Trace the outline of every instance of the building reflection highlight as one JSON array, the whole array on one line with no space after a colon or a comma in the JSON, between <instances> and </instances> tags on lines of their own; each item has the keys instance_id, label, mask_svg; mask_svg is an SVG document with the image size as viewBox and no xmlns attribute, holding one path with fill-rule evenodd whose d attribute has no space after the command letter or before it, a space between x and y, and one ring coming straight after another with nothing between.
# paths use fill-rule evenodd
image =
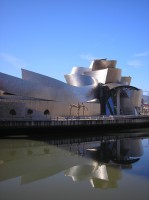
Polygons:
<instances>
[{"instance_id":1,"label":"building reflection highlight","mask_svg":"<svg viewBox=\"0 0 149 200\"><path fill-rule=\"evenodd\" d=\"M134 162L139 162L139 160L143 154L142 139L138 138L126 138L120 139L104 137L104 139L100 138L95 138L81 138L54 140L38 141L34 140L22 139L6 139L0 140L0 181L11 179L17 177L21 177L21 184L25 184L52 176L61 173L72 178L73 181L89 181L92 187L101 188L113 188L117 187L118 180L122 179L122 170L127 168L128 170L133 167Z\"/></svg>"}]
</instances>

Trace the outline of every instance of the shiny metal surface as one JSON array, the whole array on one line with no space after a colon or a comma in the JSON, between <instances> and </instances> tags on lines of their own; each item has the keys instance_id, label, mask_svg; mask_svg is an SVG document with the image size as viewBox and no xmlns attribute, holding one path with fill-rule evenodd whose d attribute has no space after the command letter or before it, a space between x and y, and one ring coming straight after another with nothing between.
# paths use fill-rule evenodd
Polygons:
<instances>
[{"instance_id":1,"label":"shiny metal surface","mask_svg":"<svg viewBox=\"0 0 149 200\"><path fill-rule=\"evenodd\" d=\"M65 83L51 79L52 78L44 77L43 74L41 78L39 74L36 77L36 73L30 72L32 73L31 80L33 81L18 78L8 75L1 73L0 74L0 81L1 79L0 89L12 94L16 95L23 96L38 98L47 100L60 101L65 101L66 99L71 102L75 102L89 100L93 98L92 89L93 91L94 86L89 86L79 87L71 86ZM28 72L27 71L28 75L30 74L29 70Z\"/></svg>"},{"instance_id":2,"label":"shiny metal surface","mask_svg":"<svg viewBox=\"0 0 149 200\"><path fill-rule=\"evenodd\" d=\"M84 74L84 72L88 71L92 71L92 69L84 67L73 67L71 73L72 74Z\"/></svg>"},{"instance_id":3,"label":"shiny metal surface","mask_svg":"<svg viewBox=\"0 0 149 200\"><path fill-rule=\"evenodd\" d=\"M107 68L115 68L116 66L117 61L115 60L100 59L95 59L97 60L93 60L90 66L90 69L91 67L93 71L94 71Z\"/></svg>"},{"instance_id":4,"label":"shiny metal surface","mask_svg":"<svg viewBox=\"0 0 149 200\"><path fill-rule=\"evenodd\" d=\"M65 75L66 82L71 85L75 86L79 86L92 85L97 85L98 83L97 79L96 79L93 77L88 76L84 75L76 74L67 74L69 75Z\"/></svg>"},{"instance_id":5,"label":"shiny metal surface","mask_svg":"<svg viewBox=\"0 0 149 200\"><path fill-rule=\"evenodd\" d=\"M23 119L31 118L35 120L38 119L43 120L51 117L64 116L97 116L101 114L133 114L137 115L141 104L142 91L135 87L130 85L131 77L125 77L121 76L121 69L116 68L116 60L98 59L92 62L89 68L83 67L73 67L70 74L65 74L66 83L50 77L24 69L22 69L22 79L2 73L0 73L0 91L4 91L0 93L0 109L1 107L0 119L7 119L12 117L9 113L11 109L15 109L16 113L15 119L25 118ZM32 115L28 115L28 109L33 109ZM49 116L45 115L45 110L48 110Z\"/></svg>"},{"instance_id":6,"label":"shiny metal surface","mask_svg":"<svg viewBox=\"0 0 149 200\"><path fill-rule=\"evenodd\" d=\"M124 77L121 77L121 82L124 84L130 85L131 81L132 78L130 76L126 77L122 76Z\"/></svg>"},{"instance_id":7,"label":"shiny metal surface","mask_svg":"<svg viewBox=\"0 0 149 200\"><path fill-rule=\"evenodd\" d=\"M116 82L114 83L120 82L121 78L121 69L109 68L105 68L107 69L103 69L89 72L85 72L84 74L95 78L98 82L99 83L103 83L103 84L107 83L111 83Z\"/></svg>"},{"instance_id":8,"label":"shiny metal surface","mask_svg":"<svg viewBox=\"0 0 149 200\"><path fill-rule=\"evenodd\" d=\"M46 119L47 116L44 115L44 112L47 108L50 112L50 116L48 118L52 116L70 116L70 104L75 104L89 101L95 97L93 91L95 86L91 85L82 87L71 86L67 84L45 76L32 72L27 71L23 71L23 79L11 76L6 74L0 73L0 81L1 79L0 89L8 93L13 94L10 98L5 97L5 103L3 98L0 103L3 108L0 115L0 118L10 118L9 112L12 106L15 109L21 118L24 116L26 118L31 117L25 114L28 112L25 110L30 109L34 110L32 115L32 119ZM79 115L84 115L88 116L93 115L100 115L100 103L92 103L87 103L87 112L80 111ZM78 114L77 109L73 109L71 115L76 117ZM21 105L24 103L25 108L22 112L22 106L18 107L19 103ZM15 98L19 96L21 97L21 99ZM22 98L23 97L26 99L22 100Z\"/></svg>"}]
</instances>

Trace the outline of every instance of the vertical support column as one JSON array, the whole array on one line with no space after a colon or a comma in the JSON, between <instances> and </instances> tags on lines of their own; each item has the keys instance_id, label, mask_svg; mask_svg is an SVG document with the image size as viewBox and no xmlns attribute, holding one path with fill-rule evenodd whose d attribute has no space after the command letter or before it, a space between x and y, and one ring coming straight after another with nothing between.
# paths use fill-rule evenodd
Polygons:
<instances>
[{"instance_id":1,"label":"vertical support column","mask_svg":"<svg viewBox=\"0 0 149 200\"><path fill-rule=\"evenodd\" d=\"M101 114L103 115L107 114L105 112L105 105L104 92L103 93L104 87L101 85L103 84L99 84L98 86L99 90L99 96L101 107Z\"/></svg>"},{"instance_id":2,"label":"vertical support column","mask_svg":"<svg viewBox=\"0 0 149 200\"><path fill-rule=\"evenodd\" d=\"M117 115L120 115L120 89L117 89L117 98L116 96L117 100Z\"/></svg>"}]
</instances>

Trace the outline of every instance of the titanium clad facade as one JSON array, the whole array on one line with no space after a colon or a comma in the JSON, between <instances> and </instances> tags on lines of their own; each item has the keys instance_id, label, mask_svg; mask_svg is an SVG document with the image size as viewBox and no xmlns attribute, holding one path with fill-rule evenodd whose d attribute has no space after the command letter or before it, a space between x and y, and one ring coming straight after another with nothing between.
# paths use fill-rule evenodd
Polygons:
<instances>
[{"instance_id":1,"label":"titanium clad facade","mask_svg":"<svg viewBox=\"0 0 149 200\"><path fill-rule=\"evenodd\" d=\"M97 79L96 79L93 77L88 76L84 75L76 74L68 74L70 75L65 75L65 79L66 81L69 85L78 86L97 85L98 83Z\"/></svg>"},{"instance_id":2,"label":"titanium clad facade","mask_svg":"<svg viewBox=\"0 0 149 200\"><path fill-rule=\"evenodd\" d=\"M71 73L72 74L84 74L84 72L88 71L92 71L92 69L84 67L73 67Z\"/></svg>"},{"instance_id":3,"label":"titanium clad facade","mask_svg":"<svg viewBox=\"0 0 149 200\"><path fill-rule=\"evenodd\" d=\"M131 81L131 77L130 76L128 77L121 77L121 81L123 84L130 85Z\"/></svg>"},{"instance_id":4,"label":"titanium clad facade","mask_svg":"<svg viewBox=\"0 0 149 200\"><path fill-rule=\"evenodd\" d=\"M143 94L143 91L141 90L133 90L131 94L130 98L132 102L135 107L141 107L141 102Z\"/></svg>"},{"instance_id":5,"label":"titanium clad facade","mask_svg":"<svg viewBox=\"0 0 149 200\"><path fill-rule=\"evenodd\" d=\"M89 72L85 72L85 75L87 75L95 78L98 82L99 83L104 83L102 84L117 82L115 83L120 82L121 78L121 69L109 68L105 69L103 69Z\"/></svg>"},{"instance_id":6,"label":"titanium clad facade","mask_svg":"<svg viewBox=\"0 0 149 200\"><path fill-rule=\"evenodd\" d=\"M27 97L37 98L39 99L55 101L65 101L67 97L69 102L76 103L74 102L83 101L87 101L93 98L94 96L92 91L94 86L90 85L90 86L80 87L68 86L70 85L64 83L60 84L59 80L58 82L54 81L54 83L49 84L48 82L44 82L46 79L43 78L40 84L40 79L38 79L40 75L38 75L36 80L36 75L35 73L35 78L30 81L25 80L8 75L0 73L0 77L2 84L0 85L0 89L7 92L8 93L20 96Z\"/></svg>"},{"instance_id":7,"label":"titanium clad facade","mask_svg":"<svg viewBox=\"0 0 149 200\"><path fill-rule=\"evenodd\" d=\"M116 66L117 61L115 60L100 59L95 59L97 60L93 60L91 63L90 67L92 70L93 71L104 69L109 68L115 68Z\"/></svg>"},{"instance_id":8,"label":"titanium clad facade","mask_svg":"<svg viewBox=\"0 0 149 200\"><path fill-rule=\"evenodd\" d=\"M130 77L121 77L121 69L116 68L116 60L97 59L92 62L89 68L83 67L73 67L70 74L65 74L66 83L53 78L24 69L22 69L22 78L19 78L2 73L0 73L0 110L1 108L0 119L8 119L12 117L10 110L15 110L15 119L25 119L44 120L53 117L83 116L81 117L90 116L109 115L132 114L138 115L139 111L142 94L141 90L130 85Z\"/></svg>"}]
</instances>

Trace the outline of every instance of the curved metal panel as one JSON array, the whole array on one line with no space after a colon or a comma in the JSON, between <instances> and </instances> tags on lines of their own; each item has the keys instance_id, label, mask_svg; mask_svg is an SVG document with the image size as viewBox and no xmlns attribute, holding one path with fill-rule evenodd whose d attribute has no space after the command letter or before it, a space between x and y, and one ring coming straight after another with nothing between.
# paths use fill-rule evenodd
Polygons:
<instances>
[{"instance_id":1,"label":"curved metal panel","mask_svg":"<svg viewBox=\"0 0 149 200\"><path fill-rule=\"evenodd\" d=\"M83 67L73 67L71 73L72 74L84 74L84 72L88 71L92 71L92 69Z\"/></svg>"},{"instance_id":2,"label":"curved metal panel","mask_svg":"<svg viewBox=\"0 0 149 200\"><path fill-rule=\"evenodd\" d=\"M129 88L133 90L140 90L136 87L127 85L119 83L108 83L110 84L105 84L105 86L108 86L110 90L120 88Z\"/></svg>"},{"instance_id":3,"label":"curved metal panel","mask_svg":"<svg viewBox=\"0 0 149 200\"><path fill-rule=\"evenodd\" d=\"M132 102L132 104L136 107L141 107L141 103L143 92L142 90L132 90L130 98Z\"/></svg>"},{"instance_id":4,"label":"curved metal panel","mask_svg":"<svg viewBox=\"0 0 149 200\"><path fill-rule=\"evenodd\" d=\"M127 115L136 115L135 107L133 105L130 99L131 98L125 97L123 98L121 98L120 102L121 106L122 114Z\"/></svg>"},{"instance_id":5,"label":"curved metal panel","mask_svg":"<svg viewBox=\"0 0 149 200\"><path fill-rule=\"evenodd\" d=\"M21 96L31 97L49 100L58 101L66 101L71 102L86 101L90 100L95 97L94 96L94 92L93 92L95 87L94 85L79 87L71 86L65 83L59 84L61 82L54 80L54 83L50 82L51 83L45 82L44 85L37 82L33 82L25 80L8 75L1 73L0 74L0 90L2 90L6 92ZM50 81L52 80L49 77Z\"/></svg>"},{"instance_id":6,"label":"curved metal panel","mask_svg":"<svg viewBox=\"0 0 149 200\"><path fill-rule=\"evenodd\" d=\"M115 83L120 82L121 78L121 69L111 68L106 68L108 69L104 69L88 72L84 72L84 74L95 78L98 82L103 84L117 82Z\"/></svg>"},{"instance_id":7,"label":"curved metal panel","mask_svg":"<svg viewBox=\"0 0 149 200\"><path fill-rule=\"evenodd\" d=\"M121 81L121 69L115 68L109 68L108 71L106 79L106 82L104 83L111 83L115 82L116 83Z\"/></svg>"},{"instance_id":8,"label":"curved metal panel","mask_svg":"<svg viewBox=\"0 0 149 200\"><path fill-rule=\"evenodd\" d=\"M104 69L95 71L88 72L84 72L85 75L93 77L99 82L97 83L101 83L105 84L108 71L108 69Z\"/></svg>"},{"instance_id":9,"label":"curved metal panel","mask_svg":"<svg viewBox=\"0 0 149 200\"><path fill-rule=\"evenodd\" d=\"M90 68L92 68L93 72L94 71L107 68L115 68L116 66L117 61L115 60L111 60L101 59L97 59L95 60L91 63Z\"/></svg>"},{"instance_id":10,"label":"curved metal panel","mask_svg":"<svg viewBox=\"0 0 149 200\"><path fill-rule=\"evenodd\" d=\"M97 81L92 77L84 75L76 74L67 74L69 75L65 75L66 82L70 85L77 86L81 86L94 85L96 84L97 86Z\"/></svg>"},{"instance_id":11,"label":"curved metal panel","mask_svg":"<svg viewBox=\"0 0 149 200\"><path fill-rule=\"evenodd\" d=\"M34 72L24 69L20 69L22 70L22 79L25 80L29 81L34 82L40 83L41 85L48 86L53 86L55 88L64 87L66 83L63 82L53 78L49 77L45 75L44 75Z\"/></svg>"},{"instance_id":12,"label":"curved metal panel","mask_svg":"<svg viewBox=\"0 0 149 200\"><path fill-rule=\"evenodd\" d=\"M126 77L122 76L121 79L122 84L130 85L131 81L131 77L130 76Z\"/></svg>"}]
</instances>

